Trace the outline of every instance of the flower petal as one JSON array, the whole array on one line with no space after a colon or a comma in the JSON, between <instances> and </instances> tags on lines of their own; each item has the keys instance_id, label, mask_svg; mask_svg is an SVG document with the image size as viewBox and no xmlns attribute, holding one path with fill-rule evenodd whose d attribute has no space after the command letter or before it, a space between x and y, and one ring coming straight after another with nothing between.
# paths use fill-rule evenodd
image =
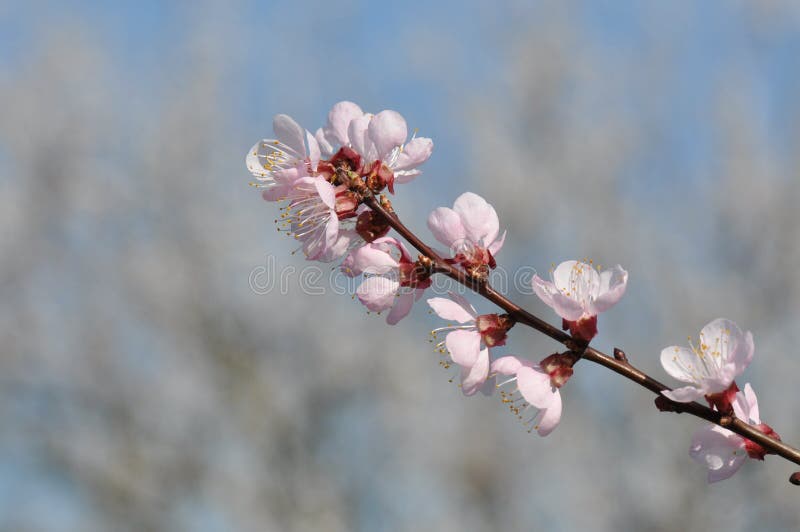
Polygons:
<instances>
[{"instance_id":1,"label":"flower petal","mask_svg":"<svg viewBox=\"0 0 800 532\"><path fill-rule=\"evenodd\" d=\"M743 392L738 392L732 404L735 416L747 423L756 425L760 424L760 419L757 399L750 383L746 383Z\"/></svg>"},{"instance_id":2,"label":"flower petal","mask_svg":"<svg viewBox=\"0 0 800 532\"><path fill-rule=\"evenodd\" d=\"M333 185L321 177L314 178L303 178L306 179L312 179L312 182L323 203L328 207L332 209L335 207L335 191Z\"/></svg>"},{"instance_id":3,"label":"flower petal","mask_svg":"<svg viewBox=\"0 0 800 532\"><path fill-rule=\"evenodd\" d=\"M479 352L475 362L471 367L462 367L461 376L461 387L463 395L470 396L474 394L482 388L487 379L489 371L489 350L486 348Z\"/></svg>"},{"instance_id":4,"label":"flower petal","mask_svg":"<svg viewBox=\"0 0 800 532\"><path fill-rule=\"evenodd\" d=\"M371 142L367 136L367 132L369 124L372 118L368 113L352 120L348 128L348 134L352 148L365 158L367 158L369 149L371 146ZM370 161L366 160L365 163Z\"/></svg>"},{"instance_id":5,"label":"flower petal","mask_svg":"<svg viewBox=\"0 0 800 532\"><path fill-rule=\"evenodd\" d=\"M428 218L427 223L428 227L436 239L441 243L451 248L457 243L466 239L466 232L459 216L454 210L446 207L440 207L432 211Z\"/></svg>"},{"instance_id":6,"label":"flower petal","mask_svg":"<svg viewBox=\"0 0 800 532\"><path fill-rule=\"evenodd\" d=\"M326 136L325 131L320 127L315 133L315 138L318 144L322 154L326 155L326 158L330 157L333 153L333 146L331 140Z\"/></svg>"},{"instance_id":7,"label":"flower petal","mask_svg":"<svg viewBox=\"0 0 800 532\"><path fill-rule=\"evenodd\" d=\"M316 139L310 132L306 131L306 138L308 145L308 155L312 170L316 171L317 169L318 163L321 157L320 147Z\"/></svg>"},{"instance_id":8,"label":"flower petal","mask_svg":"<svg viewBox=\"0 0 800 532\"><path fill-rule=\"evenodd\" d=\"M706 425L697 430L693 435L689 453L691 458L708 469L708 483L716 482L730 477L741 467L747 456L743 449L744 445L743 439L731 432L716 425Z\"/></svg>"},{"instance_id":9,"label":"flower petal","mask_svg":"<svg viewBox=\"0 0 800 532\"><path fill-rule=\"evenodd\" d=\"M703 391L693 386L684 386L686 387L677 388L671 391L665 390L661 392L667 398L680 403L686 403L702 399L705 395Z\"/></svg>"},{"instance_id":10,"label":"flower petal","mask_svg":"<svg viewBox=\"0 0 800 532\"><path fill-rule=\"evenodd\" d=\"M662 366L667 373L674 378L683 382L692 383L696 383L697 379L693 375L693 370L699 362L697 355L688 348L679 346L671 346L664 348L661 352L660 359Z\"/></svg>"},{"instance_id":11,"label":"flower petal","mask_svg":"<svg viewBox=\"0 0 800 532\"><path fill-rule=\"evenodd\" d=\"M409 314L414 302L415 290L400 293L395 299L395 301L386 319L387 324L391 325L395 325L406 316Z\"/></svg>"},{"instance_id":12,"label":"flower petal","mask_svg":"<svg viewBox=\"0 0 800 532\"><path fill-rule=\"evenodd\" d=\"M550 376L542 371L538 366L531 367L523 366L517 370L517 385L520 392L526 401L535 407L540 409L548 407L553 400L553 387L551 383Z\"/></svg>"},{"instance_id":13,"label":"flower petal","mask_svg":"<svg viewBox=\"0 0 800 532\"><path fill-rule=\"evenodd\" d=\"M473 243L485 246L493 242L499 231L499 221L495 209L480 196L471 192L466 192L457 198L454 203L453 210L461 217L461 222L465 229L466 235Z\"/></svg>"},{"instance_id":14,"label":"flower petal","mask_svg":"<svg viewBox=\"0 0 800 532\"><path fill-rule=\"evenodd\" d=\"M628 277L628 272L623 269L619 264L613 268L605 270L599 274L599 292L592 304L592 309L591 314L595 315L605 311L611 307L619 301L625 293Z\"/></svg>"},{"instance_id":15,"label":"flower petal","mask_svg":"<svg viewBox=\"0 0 800 532\"><path fill-rule=\"evenodd\" d=\"M372 143L377 150L376 157L384 161L394 148L401 146L405 142L407 135L407 128L405 120L400 114L395 111L389 110L384 110L373 117L369 124L368 135Z\"/></svg>"},{"instance_id":16,"label":"flower petal","mask_svg":"<svg viewBox=\"0 0 800 532\"><path fill-rule=\"evenodd\" d=\"M424 163L432 155L433 143L430 138L416 137L411 140L403 146L403 148L392 167L393 171L401 171L410 170Z\"/></svg>"},{"instance_id":17,"label":"flower petal","mask_svg":"<svg viewBox=\"0 0 800 532\"><path fill-rule=\"evenodd\" d=\"M351 121L364 115L364 113L359 106L354 103L347 101L342 101L333 106L328 115L328 122L325 131L326 137L342 146L348 146L351 142L348 134Z\"/></svg>"},{"instance_id":18,"label":"flower petal","mask_svg":"<svg viewBox=\"0 0 800 532\"><path fill-rule=\"evenodd\" d=\"M507 231L504 230L500 238L494 240L488 247L488 249L493 256L496 256L502 247L504 243L506 237Z\"/></svg>"},{"instance_id":19,"label":"flower petal","mask_svg":"<svg viewBox=\"0 0 800 532\"><path fill-rule=\"evenodd\" d=\"M534 291L543 302L555 310L558 315L564 319L572 321L576 321L582 317L585 312L581 303L561 293L553 283L542 279L536 274L532 280L532 284Z\"/></svg>"},{"instance_id":20,"label":"flower petal","mask_svg":"<svg viewBox=\"0 0 800 532\"><path fill-rule=\"evenodd\" d=\"M474 365L479 355L481 336L477 331L471 330L456 330L447 334L445 341L446 348L450 353L452 360L457 364L461 366L470 367Z\"/></svg>"},{"instance_id":21,"label":"flower petal","mask_svg":"<svg viewBox=\"0 0 800 532\"><path fill-rule=\"evenodd\" d=\"M360 247L349 254L346 266L349 270L348 274L359 275L363 273L372 274L384 274L398 267L398 263L384 247L372 243Z\"/></svg>"},{"instance_id":22,"label":"flower petal","mask_svg":"<svg viewBox=\"0 0 800 532\"><path fill-rule=\"evenodd\" d=\"M305 137L305 130L295 121L287 115L283 114L278 114L273 119L273 129L277 139L286 146L295 151L300 158L306 158L306 150L304 141Z\"/></svg>"},{"instance_id":23,"label":"flower petal","mask_svg":"<svg viewBox=\"0 0 800 532\"><path fill-rule=\"evenodd\" d=\"M427 303L440 318L461 323L474 322L476 316L467 311L463 306L456 302L446 298L436 297L427 300Z\"/></svg>"},{"instance_id":24,"label":"flower petal","mask_svg":"<svg viewBox=\"0 0 800 532\"><path fill-rule=\"evenodd\" d=\"M380 276L375 276L367 278L363 281L356 291L357 296L360 302L366 306L371 311L380 312L392 307L399 287L399 282Z\"/></svg>"},{"instance_id":25,"label":"flower petal","mask_svg":"<svg viewBox=\"0 0 800 532\"><path fill-rule=\"evenodd\" d=\"M562 413L562 401L558 389L555 389L552 399L548 407L540 411L535 422L534 426L540 436L544 437L550 434L559 424Z\"/></svg>"}]
</instances>

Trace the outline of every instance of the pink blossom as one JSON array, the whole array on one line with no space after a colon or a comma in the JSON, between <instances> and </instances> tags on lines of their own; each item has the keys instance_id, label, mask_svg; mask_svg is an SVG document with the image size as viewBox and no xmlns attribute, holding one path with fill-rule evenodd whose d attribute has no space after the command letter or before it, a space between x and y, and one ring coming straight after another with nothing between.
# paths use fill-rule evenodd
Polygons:
<instances>
[{"instance_id":1,"label":"pink blossom","mask_svg":"<svg viewBox=\"0 0 800 532\"><path fill-rule=\"evenodd\" d=\"M439 207L429 215L427 223L435 238L450 249L452 257L449 262L461 265L471 275L485 278L489 269L496 266L495 255L502 248L506 233L499 237L499 220L493 207L477 194L466 192L455 200L453 208Z\"/></svg>"},{"instance_id":2,"label":"pink blossom","mask_svg":"<svg viewBox=\"0 0 800 532\"><path fill-rule=\"evenodd\" d=\"M504 345L507 332L513 324L508 317L495 314L479 315L466 299L450 291L451 299L441 298L432 298L427 300L428 304L439 317L460 323L459 324L436 329L431 333L435 339L438 334L447 332L445 339L435 346L439 352L449 352L452 361L461 368L461 388L464 395L471 396L483 387L489 377L490 357L490 348Z\"/></svg>"},{"instance_id":3,"label":"pink blossom","mask_svg":"<svg viewBox=\"0 0 800 532\"><path fill-rule=\"evenodd\" d=\"M736 473L748 457L762 461L767 452L762 446L733 432L714 424L709 424L697 430L693 435L690 450L690 456L693 460L708 468L707 482L711 483L726 479ZM761 432L780 441L780 438L769 425L761 423L757 398L750 384L746 383L744 387L744 392L737 392L731 405L736 417L756 428Z\"/></svg>"},{"instance_id":4,"label":"pink blossom","mask_svg":"<svg viewBox=\"0 0 800 532\"><path fill-rule=\"evenodd\" d=\"M258 142L248 151L245 162L248 169L254 176L256 181L253 185L263 190L263 198L268 201L277 201L286 197L298 179L314 174L320 157L320 151L316 139L289 116L282 114L274 116L273 123L274 139L264 139Z\"/></svg>"},{"instance_id":5,"label":"pink blossom","mask_svg":"<svg viewBox=\"0 0 800 532\"><path fill-rule=\"evenodd\" d=\"M415 136L407 142L407 126L403 117L395 111L385 110L376 114L364 113L359 106L351 102L344 101L335 104L329 113L326 126L317 130L315 137L323 155L331 160L344 149L351 149L359 158L349 155L350 160L355 163L351 169L362 176L375 178L383 185L388 185L391 193L395 183L407 183L422 172L417 167L424 163L430 157L433 147L432 139Z\"/></svg>"},{"instance_id":6,"label":"pink blossom","mask_svg":"<svg viewBox=\"0 0 800 532\"><path fill-rule=\"evenodd\" d=\"M567 380L559 370L557 380L541 366L512 355L499 358L492 363L491 369L493 373L512 377L497 386L513 386L511 392L501 390L501 400L508 405L512 413L523 421L524 425L529 427L529 432L536 430L540 436L547 436L557 427L560 421L562 412L562 401L560 395L559 388Z\"/></svg>"},{"instance_id":7,"label":"pink blossom","mask_svg":"<svg viewBox=\"0 0 800 532\"><path fill-rule=\"evenodd\" d=\"M551 271L551 281L545 281L536 274L532 282L534 291L544 303L551 307L563 320L563 329L569 329L572 334L587 341L591 340L597 333L597 315L611 307L619 301L625 292L628 274L620 265L598 272L588 263L573 260L563 262Z\"/></svg>"},{"instance_id":8,"label":"pink blossom","mask_svg":"<svg viewBox=\"0 0 800 532\"><path fill-rule=\"evenodd\" d=\"M663 349L661 353L661 362L666 372L678 380L691 384L674 390L661 392L668 398L678 402L689 402L698 400L704 397L721 411L730 411L731 399L737 390L734 380L749 366L754 354L754 344L752 335L749 331L745 333L732 321L725 319L716 319L708 324L701 330L697 347L690 341L690 347L672 346Z\"/></svg>"},{"instance_id":9,"label":"pink blossom","mask_svg":"<svg viewBox=\"0 0 800 532\"><path fill-rule=\"evenodd\" d=\"M368 275L356 290L357 297L370 311L379 312L391 309L386 319L387 324L395 325L409 313L414 302L419 299L431 283L430 274L419 265L413 262L408 251L400 241L390 237L384 237L377 239L350 252L343 262L341 267L343 274L353 277L363 274Z\"/></svg>"}]
</instances>

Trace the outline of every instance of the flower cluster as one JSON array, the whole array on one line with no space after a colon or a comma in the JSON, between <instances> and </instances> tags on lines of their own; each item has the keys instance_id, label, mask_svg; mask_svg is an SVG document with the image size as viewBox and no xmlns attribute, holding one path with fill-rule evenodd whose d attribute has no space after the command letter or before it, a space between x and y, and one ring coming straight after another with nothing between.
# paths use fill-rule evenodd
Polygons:
<instances>
[{"instance_id":1,"label":"flower cluster","mask_svg":"<svg viewBox=\"0 0 800 532\"><path fill-rule=\"evenodd\" d=\"M745 334L732 320L716 319L701 329L697 345L689 337L689 347L671 346L664 348L661 353L661 362L666 372L676 379L689 384L683 387L661 392L664 396L678 403L685 403L705 399L711 408L727 415L733 415L773 438L780 439L773 429L760 421L756 395L749 383L745 385L744 393L740 391L735 381L751 363L754 353L754 344L752 335L748 330ZM728 478L739 469L747 457L763 460L766 451L757 444L717 425L708 425L695 433L690 450L691 457L708 468L708 479L710 483Z\"/></svg>"},{"instance_id":2,"label":"flower cluster","mask_svg":"<svg viewBox=\"0 0 800 532\"><path fill-rule=\"evenodd\" d=\"M394 185L409 182L422 172L418 168L431 156L433 144L429 138L415 137L406 142L408 135L406 122L398 112L387 110L374 114L363 112L358 105L347 101L338 103L329 111L327 124L312 134L287 115L277 115L273 121L274 139L262 139L251 148L246 157L246 165L255 178L253 186L263 189L262 196L267 201L285 202L278 227L301 242L301 247L307 259L329 262L340 258L363 241L369 242L388 233L389 226L361 204L366 194L382 192L385 188L394 194Z\"/></svg>"},{"instance_id":3,"label":"flower cluster","mask_svg":"<svg viewBox=\"0 0 800 532\"><path fill-rule=\"evenodd\" d=\"M456 198L452 207L438 207L431 212L426 223L434 238L447 249L437 252L426 246L399 221L384 190L394 195L396 185L407 183L421 173L419 168L432 155L432 140L409 135L404 118L393 110L365 114L356 103L339 102L329 111L327 123L312 134L287 115L277 115L273 122L274 138L261 140L247 153L246 164L266 201L282 203L279 228L298 240L307 259L325 262L341 261L339 267L345 276L362 278L354 296L371 312L387 312L386 322L393 326L406 316L432 285L432 276L443 273L504 308L507 312L481 314L462 296L450 290L449 297L432 297L426 300L433 313L450 324L432 330L432 340L445 368L457 366L459 386L464 395L491 394L498 388L500 399L531 431L545 437L558 427L562 414L561 389L573 375L575 364L586 354L589 344L598 334L598 316L618 303L626 292L629 273L619 265L605 270L588 260L568 260L552 267L549 280L533 276L532 291L561 318L563 333L547 325L500 297L490 297L489 276L507 236L493 207L479 195L467 191ZM754 359L753 337L728 319L716 319L703 328L696 343L689 341L689 347L671 346L661 351L661 362L667 373L687 385L671 390L666 388L657 402L659 408L677 410L679 404L703 400L719 415L741 420L772 439L781 439L770 426L761 422L757 399L749 383L741 391L735 381ZM724 479L735 473L747 458L762 460L770 450L720 425L711 424L694 433L689 456L707 467L709 483ZM521 320L565 344L568 348L535 361L514 355L497 355L497 349L506 345L511 328ZM416 258L399 239L387 235L392 227L421 252ZM633 369L623 355L617 364Z\"/></svg>"}]
</instances>

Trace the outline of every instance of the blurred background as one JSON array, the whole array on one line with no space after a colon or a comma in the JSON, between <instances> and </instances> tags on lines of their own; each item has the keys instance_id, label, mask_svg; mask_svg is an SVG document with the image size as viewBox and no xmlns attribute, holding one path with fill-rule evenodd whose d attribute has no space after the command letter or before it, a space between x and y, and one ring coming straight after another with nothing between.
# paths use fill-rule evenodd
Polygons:
<instances>
[{"instance_id":1,"label":"blurred background","mask_svg":"<svg viewBox=\"0 0 800 532\"><path fill-rule=\"evenodd\" d=\"M585 1L449 2L284 1L0 2L0 529L11 531L165 531L798 530L800 490L786 481L796 467L778 458L747 463L736 477L711 487L686 452L698 419L656 412L649 393L591 364L580 364L567 387L562 425L545 440L528 434L494 397L463 398L425 339L437 322L421 304L410 317L392 329L347 296L310 293L296 274L307 264L273 228L277 210L249 187L244 153L259 138L271 135L271 115L287 112L310 130L320 126L333 102L349 98L368 110L395 109L437 145L420 178L399 190L394 204L408 224L424 235L426 213L470 189L494 204L509 235L498 260L509 272L526 265L545 273L551 262L584 257L630 270L628 293L617 308L601 317L597 348L624 347L633 363L670 384L657 359L662 346L682 343L713 318L727 316L755 334L756 359L743 378L758 392L762 415L789 442L799 444L800 308L800 4L791 0L636 2ZM512 332L509 351L537 358L553 352L557 344L520 328ZM284 289L252 290L252 272L289 272ZM508 295L555 323L549 308L509 286ZM482 313L494 309L473 298Z\"/></svg>"}]
</instances>

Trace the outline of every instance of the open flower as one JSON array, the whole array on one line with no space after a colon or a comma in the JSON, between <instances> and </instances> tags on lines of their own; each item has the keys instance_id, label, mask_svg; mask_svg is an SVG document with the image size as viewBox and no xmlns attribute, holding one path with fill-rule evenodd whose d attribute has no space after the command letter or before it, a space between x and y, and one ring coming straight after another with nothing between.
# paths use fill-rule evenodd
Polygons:
<instances>
[{"instance_id":1,"label":"open flower","mask_svg":"<svg viewBox=\"0 0 800 532\"><path fill-rule=\"evenodd\" d=\"M319 146L315 138L287 115L279 114L274 117L273 122L274 139L264 139L256 143L247 153L245 162L248 169L257 180L252 185L263 190L262 196L268 201L277 201L285 198L299 178L314 175L320 156Z\"/></svg>"},{"instance_id":2,"label":"open flower","mask_svg":"<svg viewBox=\"0 0 800 532\"><path fill-rule=\"evenodd\" d=\"M350 252L343 262L341 267L343 274L353 277L363 274L369 274L355 291L359 301L371 311L380 312L391 309L386 319L387 324L394 325L408 314L415 301L419 299L431 283L429 270L417 262L412 261L410 253L401 242L391 237L384 237L377 239Z\"/></svg>"},{"instance_id":3,"label":"open flower","mask_svg":"<svg viewBox=\"0 0 800 532\"><path fill-rule=\"evenodd\" d=\"M471 276L485 279L488 275L489 270L496 267L495 256L502 246L505 238L505 232L499 237L499 221L495 209L480 196L471 192L466 192L456 199L452 209L440 206L429 215L427 223L435 238L450 249L452 257L449 262L461 265Z\"/></svg>"},{"instance_id":4,"label":"open flower","mask_svg":"<svg viewBox=\"0 0 800 532\"><path fill-rule=\"evenodd\" d=\"M427 301L429 305L438 316L444 319L454 321L460 324L436 329L431 333L435 339L438 334L447 332L445 339L436 345L436 350L449 352L452 361L461 368L461 388L464 395L472 395L484 386L489 376L490 358L490 348L504 345L508 331L514 324L507 315L500 316L496 314L478 315L473 306L460 295L450 292L450 299L442 298L432 298Z\"/></svg>"},{"instance_id":5,"label":"open flower","mask_svg":"<svg viewBox=\"0 0 800 532\"><path fill-rule=\"evenodd\" d=\"M571 375L571 365L553 358L561 355L553 355L543 360L540 366L529 361L510 355L495 360L490 367L493 373L512 377L497 386L513 386L510 392L504 390L500 392L502 401L508 405L511 412L521 420L525 426L529 427L528 432L535 430L541 436L547 436L559 425L562 412L562 402L559 389ZM565 372L567 364L570 369Z\"/></svg>"},{"instance_id":6,"label":"open flower","mask_svg":"<svg viewBox=\"0 0 800 532\"><path fill-rule=\"evenodd\" d=\"M690 347L672 346L663 349L661 353L661 362L666 372L676 379L691 384L671 391L662 391L663 395L672 400L679 402L691 402L704 397L721 411L730 412L732 399L737 390L734 380L745 370L753 358L754 346L752 335L749 331L745 333L732 321L725 319L716 319L708 324L701 330L697 347L690 341Z\"/></svg>"},{"instance_id":7,"label":"open flower","mask_svg":"<svg viewBox=\"0 0 800 532\"><path fill-rule=\"evenodd\" d=\"M694 433L690 449L690 458L708 468L708 482L711 483L726 479L736 473L748 457L754 459L763 460L767 452L762 446L733 432L714 424L710 424L701 428ZM732 405L736 417L757 428L760 432L779 440L781 439L770 426L760 422L760 418L757 398L751 386L748 382L744 387L744 391L736 393Z\"/></svg>"},{"instance_id":8,"label":"open flower","mask_svg":"<svg viewBox=\"0 0 800 532\"><path fill-rule=\"evenodd\" d=\"M328 262L341 257L358 237L353 230L358 205L358 201L346 187L335 187L323 178L306 176L295 180L287 190L284 199L288 203L281 209L283 212L277 221L279 230L302 242L302 249L307 259Z\"/></svg>"},{"instance_id":9,"label":"open flower","mask_svg":"<svg viewBox=\"0 0 800 532\"><path fill-rule=\"evenodd\" d=\"M564 330L569 329L571 334L589 342L597 333L597 315L611 307L619 301L625 292L628 274L620 265L598 272L588 263L573 260L560 263L551 273L551 281L545 281L536 274L532 281L533 288L538 297L562 318Z\"/></svg>"},{"instance_id":10,"label":"open flower","mask_svg":"<svg viewBox=\"0 0 800 532\"><path fill-rule=\"evenodd\" d=\"M316 131L315 137L323 155L331 161L327 166L324 160L319 170L335 173L337 156L348 158L349 170L366 179L368 187L377 192L386 185L393 194L395 183L407 183L422 172L417 167L424 163L430 156L434 145L430 138L414 137L406 143L408 134L406 122L397 111L385 110L376 114L364 113L359 106L351 102L344 101L335 104L329 113L326 126Z\"/></svg>"}]
</instances>

